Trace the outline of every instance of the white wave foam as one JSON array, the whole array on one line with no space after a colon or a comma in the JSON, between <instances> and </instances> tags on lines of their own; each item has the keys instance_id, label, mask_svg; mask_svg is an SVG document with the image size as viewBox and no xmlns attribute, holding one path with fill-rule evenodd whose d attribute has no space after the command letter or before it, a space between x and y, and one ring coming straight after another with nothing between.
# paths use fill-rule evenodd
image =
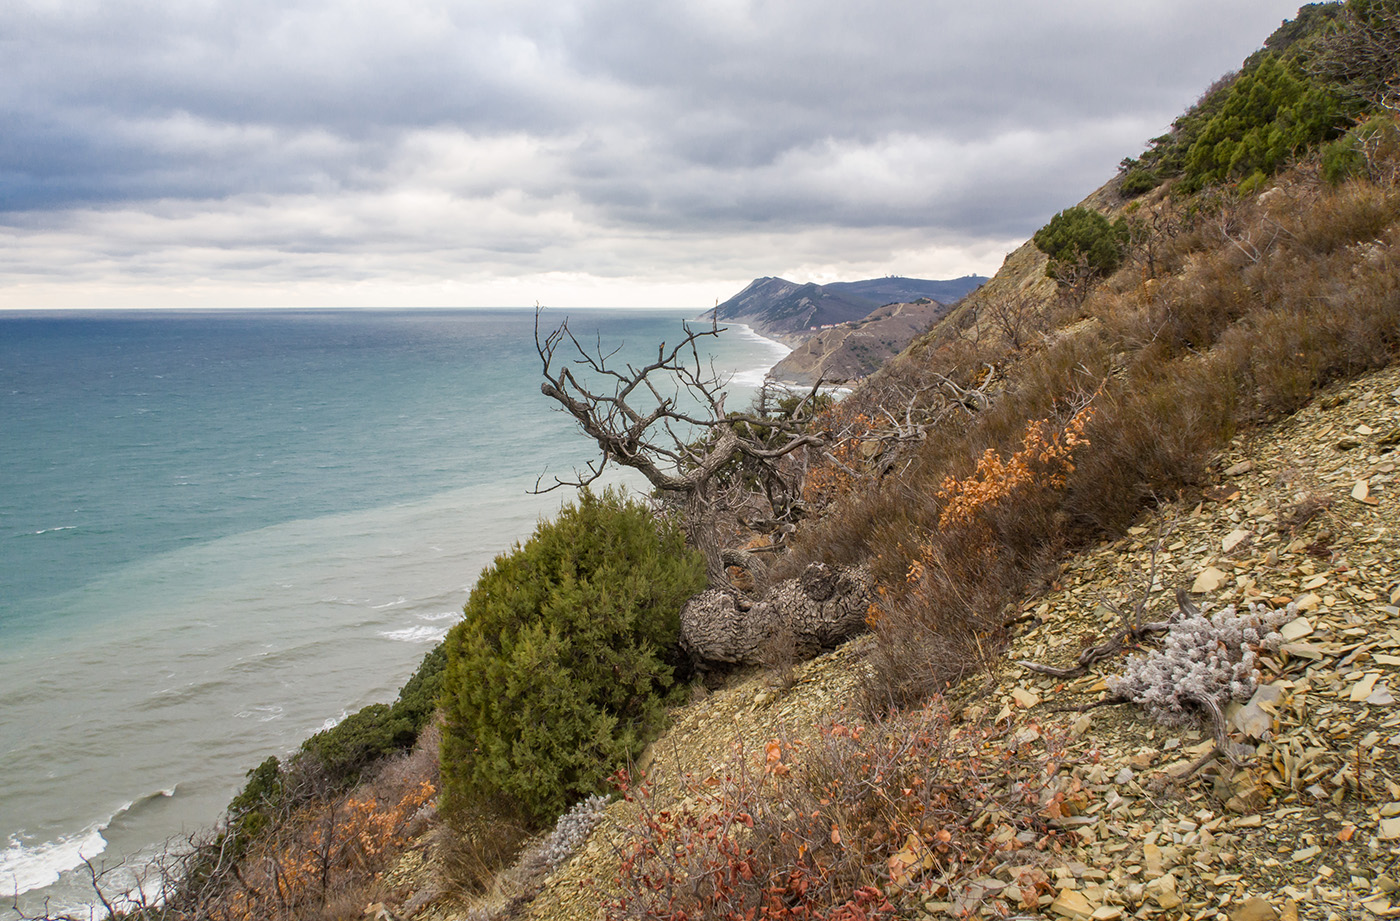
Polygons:
<instances>
[{"instance_id":1,"label":"white wave foam","mask_svg":"<svg viewBox=\"0 0 1400 921\"><path fill-rule=\"evenodd\" d=\"M758 334L748 324L732 323L727 327L737 338L760 343L767 347L769 354L760 360L764 363L757 367L735 369L729 376L729 384L756 389L763 385L773 365L791 353L792 349L783 343Z\"/></svg>"},{"instance_id":2,"label":"white wave foam","mask_svg":"<svg viewBox=\"0 0 1400 921\"><path fill-rule=\"evenodd\" d=\"M43 529L32 532L34 536L57 532L72 530L76 530L78 526L59 526L55 527Z\"/></svg>"},{"instance_id":3,"label":"white wave foam","mask_svg":"<svg viewBox=\"0 0 1400 921\"><path fill-rule=\"evenodd\" d=\"M455 610L440 613L416 615L419 620L430 622L437 622L445 620L454 620L459 619L463 616L461 610Z\"/></svg>"},{"instance_id":4,"label":"white wave foam","mask_svg":"<svg viewBox=\"0 0 1400 921\"><path fill-rule=\"evenodd\" d=\"M373 605L372 610L380 610L400 606L407 603L407 599L403 597L399 597L397 600L378 605Z\"/></svg>"},{"instance_id":5,"label":"white wave foam","mask_svg":"<svg viewBox=\"0 0 1400 921\"><path fill-rule=\"evenodd\" d=\"M110 820L89 827L81 832L37 845L27 845L12 835L6 849L0 852L0 889L10 894L20 894L57 883L62 873L81 865L84 859L91 859L101 854L108 845L102 834Z\"/></svg>"},{"instance_id":6,"label":"white wave foam","mask_svg":"<svg viewBox=\"0 0 1400 921\"><path fill-rule=\"evenodd\" d=\"M18 834L11 836L7 846L0 854L0 890L14 896L58 883L63 873L99 856L107 849L108 843L103 833L126 817L138 812L151 803L176 796L179 784L166 789L161 789L126 803L105 820L93 824L77 833L61 837L54 841L32 844L25 843Z\"/></svg>"},{"instance_id":7,"label":"white wave foam","mask_svg":"<svg viewBox=\"0 0 1400 921\"><path fill-rule=\"evenodd\" d=\"M424 625L388 631L381 631L379 635L395 641L415 643L439 642L444 638L448 629L444 627L433 627Z\"/></svg>"},{"instance_id":8,"label":"white wave foam","mask_svg":"<svg viewBox=\"0 0 1400 921\"><path fill-rule=\"evenodd\" d=\"M240 711L234 714L235 718L244 719L256 717L259 722L268 722L283 718L284 708L278 705L265 705L263 706L256 706L250 709Z\"/></svg>"},{"instance_id":9,"label":"white wave foam","mask_svg":"<svg viewBox=\"0 0 1400 921\"><path fill-rule=\"evenodd\" d=\"M780 358L790 353L792 348L777 340L766 337L754 331L748 324L735 323L728 325L741 338L766 344L776 356Z\"/></svg>"},{"instance_id":10,"label":"white wave foam","mask_svg":"<svg viewBox=\"0 0 1400 921\"><path fill-rule=\"evenodd\" d=\"M313 733L325 732L333 728L349 716L349 711L343 709L338 716L326 719Z\"/></svg>"}]
</instances>

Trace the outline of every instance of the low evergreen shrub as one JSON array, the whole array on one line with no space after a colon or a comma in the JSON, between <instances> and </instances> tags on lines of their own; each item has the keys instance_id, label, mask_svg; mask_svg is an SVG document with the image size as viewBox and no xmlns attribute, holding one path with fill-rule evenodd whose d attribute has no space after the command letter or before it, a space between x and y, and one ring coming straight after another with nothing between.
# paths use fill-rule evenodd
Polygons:
<instances>
[{"instance_id":1,"label":"low evergreen shrub","mask_svg":"<svg viewBox=\"0 0 1400 921\"><path fill-rule=\"evenodd\" d=\"M482 574L465 607L465 618L448 636L443 702L446 719L441 756L446 812L468 811L474 801L509 801L526 820L539 823L553 818L574 802L603 788L607 777L634 756L662 726L666 694L676 686L667 658L677 643L681 603L704 587L704 558L685 548L679 527L611 490L600 496L586 490L552 522L542 523L528 542L497 558Z\"/></svg>"},{"instance_id":2,"label":"low evergreen shrub","mask_svg":"<svg viewBox=\"0 0 1400 921\"><path fill-rule=\"evenodd\" d=\"M444 646L440 644L427 654L416 672L405 684L394 704L372 704L352 714L333 727L313 735L303 743L300 755L302 769L316 772L320 780L337 790L353 785L369 766L385 756L411 748L435 711L447 655Z\"/></svg>"},{"instance_id":3,"label":"low evergreen shrub","mask_svg":"<svg viewBox=\"0 0 1400 921\"><path fill-rule=\"evenodd\" d=\"M1057 213L1046 226L1037 231L1032 238L1034 245L1051 258L1046 275L1062 280L1066 271L1075 267L1081 260L1089 271L1097 275L1108 275L1122 263L1127 235L1126 225L1120 220L1116 225L1099 213L1082 207L1073 207Z\"/></svg>"},{"instance_id":4,"label":"low evergreen shrub","mask_svg":"<svg viewBox=\"0 0 1400 921\"><path fill-rule=\"evenodd\" d=\"M438 694L447 657L441 643L428 654L392 704L370 704L333 726L308 738L299 751L284 762L274 755L247 773L248 782L227 806L228 828L235 837L241 850L286 814L318 796L335 795L357 783L368 769L388 756L411 749L436 712Z\"/></svg>"}]
</instances>

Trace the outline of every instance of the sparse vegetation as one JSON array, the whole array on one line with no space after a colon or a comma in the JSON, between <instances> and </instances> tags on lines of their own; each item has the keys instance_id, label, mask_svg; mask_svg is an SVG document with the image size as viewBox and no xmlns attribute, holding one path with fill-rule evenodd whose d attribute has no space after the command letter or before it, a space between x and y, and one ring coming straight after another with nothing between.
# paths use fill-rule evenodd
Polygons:
<instances>
[{"instance_id":1,"label":"sparse vegetation","mask_svg":"<svg viewBox=\"0 0 1400 921\"><path fill-rule=\"evenodd\" d=\"M1400 136L1383 67L1397 20L1390 3L1305 6L1240 72L1221 81L1140 159L1125 161L1123 216L1071 207L1035 236L1067 298L1033 272L983 289L843 401L818 405L809 440L783 452L784 496L758 502L798 527L772 575L793 578L811 563L869 567L877 581L863 715L825 726L804 742L782 736L683 782L681 803L660 802L642 777L623 784L633 809L618 876L603 894L613 918L897 918L933 900L957 904L966 882L1011 859L1029 868L1017 887L1031 912L1056 888L1033 866L1063 840L1051 821L1087 807L1089 796L1060 765L1056 741L974 717L956 726L941 693L997 656L1030 591L1061 578L1067 554L1125 532L1146 506L1203 495L1216 454L1239 433L1297 411L1328 385L1392 363L1400 356ZM227 870L234 841L244 879L190 917L335 917L335 905L370 902L384 851L438 786L419 741L442 682L444 801L451 816L436 849L459 891L479 892L524 848L526 876L566 859L598 814L604 780L641 752L677 688L675 646L681 602L704 585L705 561L684 549L680 523L620 497L589 493L484 573L457 628L393 704L370 707L310 741L290 763L264 762L231 806L228 838L198 885ZM1200 707L1213 713L1253 688L1253 649L1269 646L1281 615L1225 610L1208 619L1189 611L1162 650L1134 660L1112 690L1169 718ZM726 415L722 427L761 451L791 441L810 407L793 400L772 414L784 427ZM1299 536L1332 502L1305 490L1273 519L1278 532ZM730 455L713 470L716 489L764 491L767 474ZM735 546L756 538L736 514L723 537ZM531 835L581 801L549 838L526 850ZM704 456L705 439L677 450ZM547 372L554 344L541 343Z\"/></svg>"}]
</instances>

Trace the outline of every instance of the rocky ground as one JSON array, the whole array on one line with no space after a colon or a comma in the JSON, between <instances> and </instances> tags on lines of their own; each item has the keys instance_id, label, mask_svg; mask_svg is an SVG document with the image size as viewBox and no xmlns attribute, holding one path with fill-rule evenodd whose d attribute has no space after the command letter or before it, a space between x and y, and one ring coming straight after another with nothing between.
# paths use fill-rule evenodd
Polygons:
<instances>
[{"instance_id":1,"label":"rocky ground","mask_svg":"<svg viewBox=\"0 0 1400 921\"><path fill-rule=\"evenodd\" d=\"M1081 851L1059 871L1061 889L1049 910L1065 917L1206 917L1223 912L1234 918L1391 916L1400 913L1400 833L1400 707L1393 692L1400 693L1400 500L1395 489L1400 443L1400 370L1392 369L1327 393L1293 418L1239 440L1219 463L1218 484L1195 506L1169 505L1141 521L1127 537L1070 561L1051 592L1026 604L1033 617L996 670L999 690L987 704L1006 715L1070 733L1070 759L1091 800L1083 814L1064 820L1082 839ZM1209 730L1158 727L1134 706L1066 710L1104 697L1104 678L1121 670L1121 660L1105 660L1083 677L1065 683L1012 664L1019 659L1065 666L1120 627L1120 614L1147 593L1158 615L1174 610L1173 591L1181 585L1203 606L1296 604L1298 616L1283 626L1285 645L1269 659L1255 707L1230 713L1234 738L1255 744L1254 757L1238 770L1218 759L1184 780L1176 779L1214 746Z\"/></svg>"},{"instance_id":2,"label":"rocky ground","mask_svg":"<svg viewBox=\"0 0 1400 921\"><path fill-rule=\"evenodd\" d=\"M1297 415L1238 439L1218 462L1216 481L1200 502L1166 504L1141 519L1127 536L1069 560L1050 589L1024 602L1013 640L987 681L969 682L952 696L966 719L1000 719L1063 746L1065 765L1055 781L1066 802L1059 824L1069 845L1035 868L1043 894L1026 896L1024 867L1005 867L924 905L922 918L1031 915L1109 921L1124 917L1178 919L1368 918L1400 915L1400 489L1400 367L1329 390ZM1249 707L1234 706L1229 714L1234 740L1252 747L1241 768L1216 756L1209 726L1165 727L1132 705L1090 706L1107 697L1105 679L1122 671L1123 654L1100 661L1080 678L1056 679L1015 664L1020 659L1062 668L1121 628L1121 614L1146 597L1149 620L1169 617L1178 587L1209 613L1231 604L1294 605L1279 652L1264 659L1263 687ZM799 734L853 704L867 640L858 640L782 675L751 673L677 711L673 727L649 754L653 776L673 778L718 766L740 741L752 752L778 733ZM546 881L524 916L541 921L600 918L600 883L612 878L620 830L632 806L616 802L581 850ZM467 917L468 907L439 905L436 917ZM414 874L399 879L411 891Z\"/></svg>"}]
</instances>

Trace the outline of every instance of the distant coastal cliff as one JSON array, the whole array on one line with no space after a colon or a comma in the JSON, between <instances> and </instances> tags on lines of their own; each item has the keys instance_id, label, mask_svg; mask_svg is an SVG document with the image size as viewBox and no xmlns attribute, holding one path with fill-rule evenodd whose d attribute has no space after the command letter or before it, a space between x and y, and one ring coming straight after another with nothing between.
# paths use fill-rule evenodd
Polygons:
<instances>
[{"instance_id":1,"label":"distant coastal cliff","mask_svg":"<svg viewBox=\"0 0 1400 921\"><path fill-rule=\"evenodd\" d=\"M774 277L757 278L740 292L704 315L708 318L749 323L758 334L784 342L795 350L773 368L773 377L789 383L810 384L819 379L834 382L850 382L867 376L947 313L949 306L988 280L981 276L972 275L943 281L894 277L822 285L796 283Z\"/></svg>"}]
</instances>

